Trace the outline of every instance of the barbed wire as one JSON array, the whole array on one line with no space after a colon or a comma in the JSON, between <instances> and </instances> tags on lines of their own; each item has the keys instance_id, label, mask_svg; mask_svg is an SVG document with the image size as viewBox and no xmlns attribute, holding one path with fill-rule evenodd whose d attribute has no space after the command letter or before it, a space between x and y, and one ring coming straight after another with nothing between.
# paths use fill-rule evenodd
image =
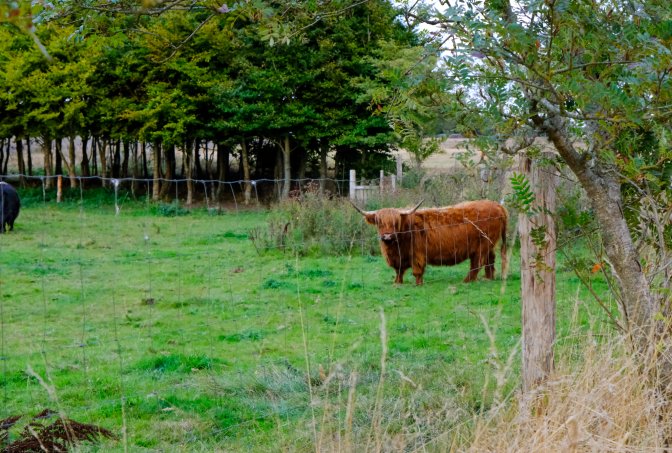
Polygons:
<instances>
[{"instance_id":1,"label":"barbed wire","mask_svg":"<svg viewBox=\"0 0 672 453\"><path fill-rule=\"evenodd\" d=\"M50 358L45 372L67 369L71 376L67 384L85 389L87 395L73 402L72 398L65 403L69 410L84 413L121 413L124 436L130 431L128 407L141 401L156 401L156 414L180 404L168 401L176 387L189 388L194 376L200 374L216 377L219 372L240 379L231 385L244 390L249 387L250 371L239 368L232 357L230 363L214 361L223 355L217 346L219 337L238 334L248 329L269 329L270 323L289 325L294 322L299 309L304 311L307 346L286 327L278 332L275 348L288 357L296 350L307 349L307 369L317 373L317 354L310 341L321 329L313 314L323 312L337 320L332 335L336 335L348 325L341 312L347 303L344 288L353 283L361 284L362 300L380 301L380 283L392 286L394 271L385 264L383 258L352 260L359 254L366 256L379 233L360 218L360 236L354 237L346 232L330 237L329 241L347 247L348 252L335 254L347 260L333 290L323 292L326 303L320 306L300 278L308 260L288 246L269 245L267 255L255 256L253 248L238 263L231 255L234 247L214 233L194 233L194 227L203 217L166 222L163 241L155 241L157 214L152 211L151 190L134 202L132 211L124 209L126 202L120 191L123 183L132 179L106 178L113 192L113 209L99 219L109 224L101 225L89 214L101 208L87 204L81 183L78 187L78 226L69 232L55 232L50 214L59 210L48 196L47 177L38 176L42 199L40 204L29 209L39 210L34 217L39 224L33 227L37 238L38 262L20 261L11 263L12 275L32 275L27 287L35 286L42 299L42 326L33 331L41 334L42 340L14 352L5 337L28 335L18 331L23 324L13 314L22 309L25 317L40 317L39 308L14 306L8 316L6 298L0 294L0 355L3 359L4 406L0 410L0 417L24 406L11 400L19 396L7 394L10 382L18 375L26 378L32 408L50 404L49 396L33 390L28 377L22 375L21 365L38 362L42 356ZM202 355L213 359L208 367L168 379L146 379L141 390L133 389L131 373L143 369L142 359L162 357L167 354ZM461 283L455 272L428 271L424 287L417 288L418 305L414 309L421 319L416 338L430 338L437 313L420 307L429 285L444 284L448 287ZM58 300L55 279L76 289L70 297L79 307L78 313ZM406 296L390 292L387 296L395 303L386 308L398 321L410 316L399 306ZM283 403L288 409L310 411L321 396L310 397L307 390L299 403ZM296 285L294 292L263 287L271 278L286 278ZM89 245L89 230L104 227L111 231L105 243ZM195 328L187 328L197 299L203 301L204 320ZM60 316L67 316L78 321L79 333L54 328ZM97 389L111 383L93 381L97 369L111 369L113 389ZM253 282L250 289L237 288L234 275L241 266ZM223 435L254 421L244 421L209 430L210 435ZM75 249L51 250L48 245L62 240L72 234ZM277 362L265 362L262 344L250 367L279 366ZM207 239L196 247L185 249L180 242L192 234ZM7 292L8 267L0 259L0 293ZM249 237L248 225L234 223L226 226L230 231ZM334 339L326 356L331 364L338 362ZM306 235L296 234L297 247L305 247L310 240ZM188 286L185 280L197 272L200 277L197 284ZM237 206L235 186L248 181L228 181ZM128 229L128 215L138 216L138 225ZM455 301L454 307L468 307L471 301L465 298ZM161 333L175 338L178 344L158 340ZM420 229L415 232L468 224L461 222L445 226ZM228 312L245 305L256 307L234 314ZM176 266L172 274L161 273L169 264ZM451 332L441 327L439 336L449 338ZM205 187L206 206L214 202ZM118 269L118 274L106 276L105 269ZM497 306L478 308L496 314ZM59 262L63 271L50 273L50 267L57 267ZM502 219L498 216L489 216L477 222ZM132 237L130 244L121 244L121 237ZM22 234L20 225L16 232L1 239L12 240L12 234ZM218 180L193 180L207 185ZM303 380L307 372L302 368L297 376ZM500 320L501 325L513 328L513 324ZM281 183L285 180L263 180L258 181ZM0 240L0 256L6 252ZM105 390L113 396L99 397ZM175 199L181 194L175 186ZM317 181L308 177L299 181ZM379 271L371 274L372 265ZM286 255L272 256L276 251Z\"/></svg>"}]
</instances>

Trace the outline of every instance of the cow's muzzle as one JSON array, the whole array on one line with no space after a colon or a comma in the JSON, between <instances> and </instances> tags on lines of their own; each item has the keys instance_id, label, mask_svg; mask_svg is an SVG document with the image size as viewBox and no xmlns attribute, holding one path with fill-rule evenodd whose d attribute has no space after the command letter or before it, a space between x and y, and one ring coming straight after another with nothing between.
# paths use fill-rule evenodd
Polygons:
<instances>
[{"instance_id":1,"label":"cow's muzzle","mask_svg":"<svg viewBox=\"0 0 672 453\"><path fill-rule=\"evenodd\" d=\"M394 241L395 239L395 234L393 233L388 233L384 234L381 234L380 236L380 240L385 243L390 243Z\"/></svg>"}]
</instances>

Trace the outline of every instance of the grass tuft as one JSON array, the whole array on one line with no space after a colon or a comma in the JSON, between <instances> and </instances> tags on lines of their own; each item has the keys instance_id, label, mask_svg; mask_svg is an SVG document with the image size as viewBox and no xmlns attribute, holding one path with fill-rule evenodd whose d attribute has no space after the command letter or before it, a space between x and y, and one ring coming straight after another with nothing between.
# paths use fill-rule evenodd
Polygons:
<instances>
[{"instance_id":1,"label":"grass tuft","mask_svg":"<svg viewBox=\"0 0 672 453\"><path fill-rule=\"evenodd\" d=\"M134 367L140 371L146 371L158 373L188 373L194 370L210 370L218 361L206 356L185 356L177 354L169 354L152 358L142 359Z\"/></svg>"}]
</instances>

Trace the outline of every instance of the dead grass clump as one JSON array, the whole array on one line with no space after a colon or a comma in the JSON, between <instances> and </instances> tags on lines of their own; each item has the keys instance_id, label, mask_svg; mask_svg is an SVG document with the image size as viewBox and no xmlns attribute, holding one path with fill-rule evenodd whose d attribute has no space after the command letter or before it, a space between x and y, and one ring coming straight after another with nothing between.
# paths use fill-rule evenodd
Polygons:
<instances>
[{"instance_id":1,"label":"dead grass clump","mask_svg":"<svg viewBox=\"0 0 672 453\"><path fill-rule=\"evenodd\" d=\"M454 450L475 452L606 451L614 452L659 451L663 449L663 427L671 420L660 416L660 401L651 382L644 378L631 357L625 352L622 344L614 340L605 344L586 345L582 356L578 361L559 363L554 377L534 394L512 399L508 405L476 418L472 427L457 435L451 436Z\"/></svg>"},{"instance_id":2,"label":"dead grass clump","mask_svg":"<svg viewBox=\"0 0 672 453\"><path fill-rule=\"evenodd\" d=\"M94 425L81 423L74 420L59 417L49 424L46 420L56 416L56 412L46 409L36 415L23 427L16 440L10 440L10 429L16 426L23 417L15 416L0 421L0 445L2 453L35 452L64 452L76 445L86 441L95 442L101 438L116 439L116 435L107 429Z\"/></svg>"}]
</instances>

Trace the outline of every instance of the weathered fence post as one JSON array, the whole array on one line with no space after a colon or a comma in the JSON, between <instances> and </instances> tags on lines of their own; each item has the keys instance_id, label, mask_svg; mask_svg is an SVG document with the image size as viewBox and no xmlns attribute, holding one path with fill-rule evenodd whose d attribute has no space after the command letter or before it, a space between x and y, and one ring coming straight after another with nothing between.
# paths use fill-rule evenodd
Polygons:
<instances>
[{"instance_id":1,"label":"weathered fence post","mask_svg":"<svg viewBox=\"0 0 672 453\"><path fill-rule=\"evenodd\" d=\"M522 321L523 327L522 349L523 371L523 391L527 392L548 378L554 367L554 345L556 329L556 294L555 273L556 227L551 213L555 212L556 204L556 188L558 179L554 169L544 168L538 159L532 160L525 156L521 158L520 171L526 176L530 186L535 193L535 215L529 216L525 213L520 213L518 226L521 244ZM554 153L542 153L542 158L552 158ZM544 239L539 239L545 230Z\"/></svg>"},{"instance_id":2,"label":"weathered fence post","mask_svg":"<svg viewBox=\"0 0 672 453\"><path fill-rule=\"evenodd\" d=\"M57 203L60 203L62 200L62 175L58 175L57 178Z\"/></svg>"},{"instance_id":3,"label":"weathered fence post","mask_svg":"<svg viewBox=\"0 0 672 453\"><path fill-rule=\"evenodd\" d=\"M396 159L396 179L397 181L401 186L402 182L403 174L403 170L402 159L401 154L397 154Z\"/></svg>"},{"instance_id":4,"label":"weathered fence post","mask_svg":"<svg viewBox=\"0 0 672 453\"><path fill-rule=\"evenodd\" d=\"M351 200L355 200L356 194L356 171L352 168L349 172L349 196Z\"/></svg>"},{"instance_id":5,"label":"weathered fence post","mask_svg":"<svg viewBox=\"0 0 672 453\"><path fill-rule=\"evenodd\" d=\"M379 181L380 193L383 194L385 190L385 174L384 170L380 170L380 177Z\"/></svg>"}]
</instances>

